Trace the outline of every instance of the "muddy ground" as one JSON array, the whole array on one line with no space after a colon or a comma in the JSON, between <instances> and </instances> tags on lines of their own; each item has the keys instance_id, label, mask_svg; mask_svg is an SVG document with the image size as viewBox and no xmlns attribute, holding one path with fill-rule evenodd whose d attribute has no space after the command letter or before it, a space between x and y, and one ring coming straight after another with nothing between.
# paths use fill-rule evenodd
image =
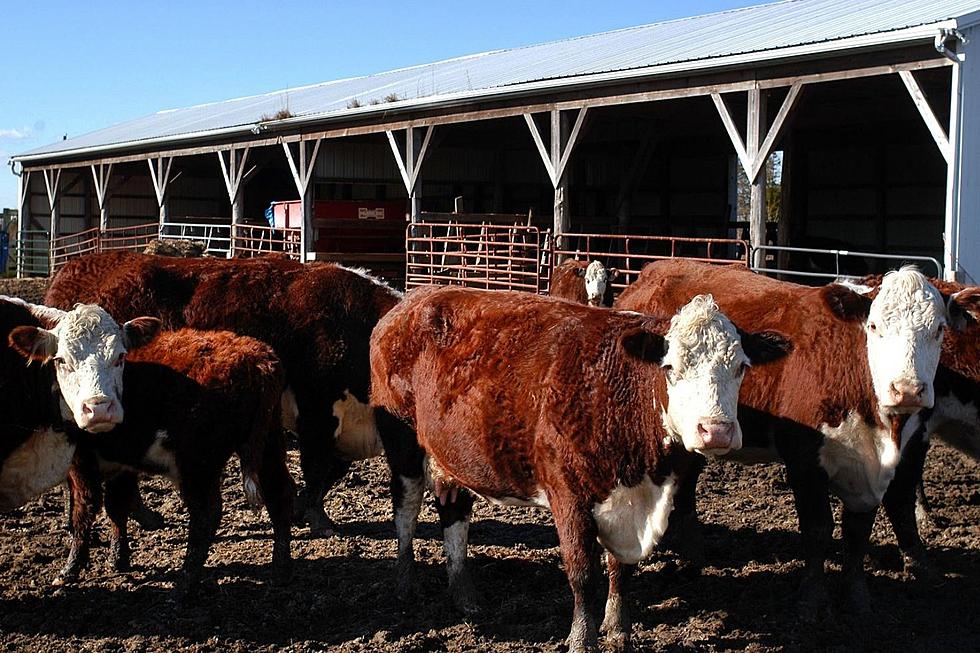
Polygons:
<instances>
[{"instance_id":1,"label":"muddy ground","mask_svg":"<svg viewBox=\"0 0 980 653\"><path fill-rule=\"evenodd\" d=\"M162 481L144 483L147 502L167 516L169 528L147 533L134 525L134 572L118 575L107 568L105 546L93 550L93 566L77 586L56 589L49 585L66 552L60 488L20 511L0 517L0 650L199 651L560 651L570 623L571 602L548 512L478 504L471 534L472 567L487 604L483 615L468 620L450 610L444 598L444 568L436 516L429 506L423 512L416 545L420 570L419 599L406 605L393 595L395 545L384 463L378 460L360 463L328 499L328 511L339 521L340 535L313 540L305 530L296 532L294 578L284 587L273 585L266 564L271 554L271 530L265 515L248 512L232 465L226 475L224 517L198 606L180 609L169 595L183 552L187 516L174 492ZM839 612L809 627L798 622L792 600L802 572L791 497L781 466L710 465L703 480L701 510L707 525L707 566L699 577L676 566L673 554L658 551L641 569L633 594L634 642L639 650L936 650L980 650L980 485L977 471L952 451L937 445L930 454L927 483L941 527L927 534L935 560L946 576L941 586L921 587L903 576L893 538L880 517L868 566L875 616L856 625ZM835 582L839 573L838 553L828 567Z\"/></svg>"}]
</instances>

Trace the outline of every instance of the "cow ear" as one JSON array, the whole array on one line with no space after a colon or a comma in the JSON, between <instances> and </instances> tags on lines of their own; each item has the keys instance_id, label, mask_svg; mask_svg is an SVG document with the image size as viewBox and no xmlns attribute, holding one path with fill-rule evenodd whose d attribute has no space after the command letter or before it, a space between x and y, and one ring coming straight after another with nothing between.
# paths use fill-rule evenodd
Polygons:
<instances>
[{"instance_id":1,"label":"cow ear","mask_svg":"<svg viewBox=\"0 0 980 653\"><path fill-rule=\"evenodd\" d=\"M150 317L138 317L123 324L124 344L127 350L134 350L149 344L158 334L161 328L161 319Z\"/></svg>"},{"instance_id":2,"label":"cow ear","mask_svg":"<svg viewBox=\"0 0 980 653\"><path fill-rule=\"evenodd\" d=\"M579 267L574 270L576 271L575 272L576 276L585 278L584 277L586 273L586 268L584 267Z\"/></svg>"},{"instance_id":3,"label":"cow ear","mask_svg":"<svg viewBox=\"0 0 980 653\"><path fill-rule=\"evenodd\" d=\"M830 284L821 289L821 295L828 308L840 319L846 322L863 321L868 317L872 301L870 298L842 285L836 284Z\"/></svg>"},{"instance_id":4,"label":"cow ear","mask_svg":"<svg viewBox=\"0 0 980 653\"><path fill-rule=\"evenodd\" d=\"M958 292L950 296L947 305L950 324L955 330L962 331L980 323L980 288L971 287Z\"/></svg>"},{"instance_id":5,"label":"cow ear","mask_svg":"<svg viewBox=\"0 0 980 653\"><path fill-rule=\"evenodd\" d=\"M789 354L793 348L792 342L784 335L775 331L764 331L753 333L749 333L739 330L743 350L753 365L761 365L775 361Z\"/></svg>"},{"instance_id":6,"label":"cow ear","mask_svg":"<svg viewBox=\"0 0 980 653\"><path fill-rule=\"evenodd\" d=\"M51 332L41 328L30 326L18 326L9 332L8 341L10 346L29 361L35 361L46 362L55 356L57 352L57 337Z\"/></svg>"},{"instance_id":7,"label":"cow ear","mask_svg":"<svg viewBox=\"0 0 980 653\"><path fill-rule=\"evenodd\" d=\"M667 346L666 341L663 336L641 328L637 328L626 332L620 337L620 345L623 351L629 356L650 363L660 364L666 354Z\"/></svg>"}]
</instances>

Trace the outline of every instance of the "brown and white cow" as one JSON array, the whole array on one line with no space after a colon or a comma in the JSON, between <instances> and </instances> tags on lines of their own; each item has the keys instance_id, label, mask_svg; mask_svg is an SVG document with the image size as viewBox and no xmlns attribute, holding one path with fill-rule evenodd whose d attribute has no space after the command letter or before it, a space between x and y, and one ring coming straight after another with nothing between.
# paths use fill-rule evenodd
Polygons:
<instances>
[{"instance_id":1,"label":"brown and white cow","mask_svg":"<svg viewBox=\"0 0 980 653\"><path fill-rule=\"evenodd\" d=\"M119 401L123 385L123 359L128 352L146 344L155 334L160 323L150 318L140 318L121 327L96 306L79 306L68 312L30 304L14 298L1 297L0 305L0 410L4 416L0 428L0 511L12 510L35 498L48 489L64 481L75 450L75 441L66 431L65 423L74 421L91 432L103 432L116 426L124 417ZM54 361L56 365L28 365L25 356Z\"/></svg>"},{"instance_id":2,"label":"brown and white cow","mask_svg":"<svg viewBox=\"0 0 980 653\"><path fill-rule=\"evenodd\" d=\"M371 341L372 403L379 407L379 419L403 422L401 435L392 427L381 431L392 472L392 487L399 542L400 590L409 590L413 555L412 540L426 476L434 487L448 562L451 593L458 607L471 610L476 602L464 563L472 492L498 503L549 508L553 513L575 606L568 646L575 651L595 648L600 614L594 612L600 545L608 551L612 579L603 628L615 641L628 642L630 625L621 596L637 563L652 552L666 526L676 488L690 463L691 452L718 455L741 447L741 432L735 416L739 386L748 367L782 355L789 345L778 333L740 334L709 297L696 297L669 321L633 313L602 310L524 293L432 288L414 291L379 322Z\"/></svg>"},{"instance_id":3,"label":"brown and white cow","mask_svg":"<svg viewBox=\"0 0 980 653\"><path fill-rule=\"evenodd\" d=\"M212 259L180 259L119 252L87 256L69 262L56 274L45 300L51 306L69 306L80 301L98 302L119 320L146 313L162 317L165 328L225 329L261 340L272 346L285 367L287 380L283 416L287 426L298 433L305 489L298 506L314 532L327 534L330 523L323 510L323 496L348 470L352 461L380 454L380 440L367 408L369 373L369 335L380 317L400 300L401 294L361 271L330 264L303 264L277 257L226 260Z\"/></svg>"},{"instance_id":4,"label":"brown and white cow","mask_svg":"<svg viewBox=\"0 0 980 653\"><path fill-rule=\"evenodd\" d=\"M865 611L870 603L862 564L875 513L896 473L909 435L901 429L911 413L934 405L934 381L948 313L937 290L917 271L905 268L885 276L880 292L873 300L841 284L811 288L765 278L738 266L715 266L691 261L673 260L651 263L617 301L616 308L657 312L674 310L699 293L712 292L722 310L743 329L782 329L794 342L794 351L783 362L749 376L741 391L739 417L745 428L745 449L732 459L783 460L795 498L804 543L806 566L800 610L807 616L828 603L823 563L834 531L829 495L836 494L843 502L844 569L850 609ZM692 511L695 475L681 493L677 506Z\"/></svg>"},{"instance_id":5,"label":"brown and white cow","mask_svg":"<svg viewBox=\"0 0 980 653\"><path fill-rule=\"evenodd\" d=\"M188 544L178 591L185 594L196 586L221 517L221 478L228 459L236 453L240 460L243 484L249 503L257 510L264 502L274 527L273 568L281 575L288 573L293 483L286 466L285 442L279 413L284 381L283 367L271 348L260 341L226 332L185 329L161 333L154 342L131 354L125 372L125 421L110 432L76 434L78 449L70 471L72 544L69 556L55 583L74 582L88 562L92 526L103 502L102 484L105 480L104 505L112 526L111 563L120 572L129 568L127 518L138 502L136 473L167 477L178 490L188 512Z\"/></svg>"},{"instance_id":6,"label":"brown and white cow","mask_svg":"<svg viewBox=\"0 0 980 653\"><path fill-rule=\"evenodd\" d=\"M549 295L592 306L612 307L614 290L611 283L621 275L617 268L606 268L598 259L590 262L568 259L554 269L549 289Z\"/></svg>"}]
</instances>

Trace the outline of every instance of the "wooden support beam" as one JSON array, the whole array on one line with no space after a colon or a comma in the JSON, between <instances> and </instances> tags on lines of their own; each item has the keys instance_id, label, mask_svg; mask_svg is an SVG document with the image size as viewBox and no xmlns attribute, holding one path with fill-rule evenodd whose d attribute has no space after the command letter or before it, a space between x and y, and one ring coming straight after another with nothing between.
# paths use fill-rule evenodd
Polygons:
<instances>
[{"instance_id":1,"label":"wooden support beam","mask_svg":"<svg viewBox=\"0 0 980 653\"><path fill-rule=\"evenodd\" d=\"M792 111L795 106L803 88L803 83L797 82L792 85L762 143L755 154L751 171L746 171L750 181L755 181L774 148ZM760 128L765 129L764 123Z\"/></svg>"},{"instance_id":2,"label":"wooden support beam","mask_svg":"<svg viewBox=\"0 0 980 653\"><path fill-rule=\"evenodd\" d=\"M164 156L160 157L147 159L151 179L159 209L159 233L162 233L168 220L169 206L169 192L170 186L182 173L182 171L171 177L173 156Z\"/></svg>"},{"instance_id":3,"label":"wooden support beam","mask_svg":"<svg viewBox=\"0 0 980 653\"><path fill-rule=\"evenodd\" d=\"M752 168L753 162L747 151L746 147L724 100L721 95L717 93L713 93L711 97L715 105L720 117L734 147L739 160L747 175Z\"/></svg>"},{"instance_id":4,"label":"wooden support beam","mask_svg":"<svg viewBox=\"0 0 980 653\"><path fill-rule=\"evenodd\" d=\"M553 187L557 188L563 176L572 152L580 134L588 110L583 106L577 113L574 123L569 130L567 126L567 116L563 115L561 111L554 109L549 112L550 126L550 136L549 147L546 148L538 127L530 113L523 114L533 141L539 153Z\"/></svg>"},{"instance_id":5,"label":"wooden support beam","mask_svg":"<svg viewBox=\"0 0 980 653\"><path fill-rule=\"evenodd\" d=\"M58 235L59 210L58 203L61 174L61 168L43 171L47 196L49 203L51 220L50 229L50 236L52 240Z\"/></svg>"},{"instance_id":6,"label":"wooden support beam","mask_svg":"<svg viewBox=\"0 0 980 653\"><path fill-rule=\"evenodd\" d=\"M758 89L748 91L746 150L753 167L760 154L760 147L766 131L766 95ZM750 244L754 248L766 245L766 175L760 177L750 178L751 188L749 222ZM765 266L765 256L763 251L755 250L753 265L760 268Z\"/></svg>"},{"instance_id":7,"label":"wooden support beam","mask_svg":"<svg viewBox=\"0 0 980 653\"><path fill-rule=\"evenodd\" d=\"M228 257L232 259L235 255L235 243L234 232L236 227L241 221L243 217L243 195L244 181L247 175L254 171L254 166L247 174L245 170L250 147L246 147L242 149L232 148L217 153L231 208L231 230L232 236L230 240ZM227 153L227 162L225 157Z\"/></svg>"},{"instance_id":8,"label":"wooden support beam","mask_svg":"<svg viewBox=\"0 0 980 653\"><path fill-rule=\"evenodd\" d=\"M31 170L23 170L20 177L19 190L19 201L18 205L19 217L25 213L25 206L29 211L29 207L26 202L30 192L30 184Z\"/></svg>"},{"instance_id":9,"label":"wooden support beam","mask_svg":"<svg viewBox=\"0 0 980 653\"><path fill-rule=\"evenodd\" d=\"M100 230L106 230L108 227L108 188L113 164L92 164L91 168L97 200L100 212Z\"/></svg>"},{"instance_id":10,"label":"wooden support beam","mask_svg":"<svg viewBox=\"0 0 980 653\"><path fill-rule=\"evenodd\" d=\"M301 261L306 262L307 245L312 238L313 196L310 182L313 176L322 139L317 138L313 141L300 141L297 145L295 156L290 143L284 141L282 144L290 171L299 196L303 223L300 236ZM312 143L312 150L308 147Z\"/></svg>"},{"instance_id":11,"label":"wooden support beam","mask_svg":"<svg viewBox=\"0 0 980 653\"><path fill-rule=\"evenodd\" d=\"M904 70L898 72L908 91L914 103L948 165L952 162L952 150L947 133L936 116L920 86L914 76L912 71Z\"/></svg>"},{"instance_id":12,"label":"wooden support beam","mask_svg":"<svg viewBox=\"0 0 980 653\"><path fill-rule=\"evenodd\" d=\"M386 135L408 195L411 206L411 220L416 222L420 213L418 181L424 159L429 148L434 129L431 125L423 128L410 127L405 130L405 144L403 149L400 145L394 131L387 130Z\"/></svg>"}]
</instances>

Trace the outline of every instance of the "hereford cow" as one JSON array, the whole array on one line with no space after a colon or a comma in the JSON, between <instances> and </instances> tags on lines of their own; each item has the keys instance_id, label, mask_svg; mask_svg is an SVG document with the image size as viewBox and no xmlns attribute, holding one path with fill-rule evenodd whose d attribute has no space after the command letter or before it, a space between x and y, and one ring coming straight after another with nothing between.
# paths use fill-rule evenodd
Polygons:
<instances>
[{"instance_id":1,"label":"hereford cow","mask_svg":"<svg viewBox=\"0 0 980 653\"><path fill-rule=\"evenodd\" d=\"M378 319L400 300L401 294L363 272L331 264L303 264L276 257L226 260L212 259L179 259L118 252L77 258L64 265L53 281L45 301L54 306L72 305L79 301L97 301L118 319L147 312L161 317L166 328L225 329L261 340L272 346L285 366L287 383L283 414L286 425L298 433L305 490L299 507L314 533L329 533L329 521L323 511L323 495L348 470L352 461L380 454L380 440L367 406L369 374L369 337Z\"/></svg>"},{"instance_id":2,"label":"hereford cow","mask_svg":"<svg viewBox=\"0 0 980 653\"><path fill-rule=\"evenodd\" d=\"M947 304L951 322L956 328L949 330L943 341L939 369L936 376L936 400L933 408L921 411L911 419L908 428L912 433L909 449L903 454L902 468L889 488L883 502L908 566L914 571L922 572L924 550L916 522L928 522L928 503L922 485L922 472L931 437L937 437L976 461L980 461L980 418L976 412L980 402L980 348L977 343L980 336L980 289L952 282L929 279L939 290ZM879 275L862 280L862 287L873 297L882 281ZM918 511L915 506L915 494L919 497Z\"/></svg>"},{"instance_id":3,"label":"hereford cow","mask_svg":"<svg viewBox=\"0 0 980 653\"><path fill-rule=\"evenodd\" d=\"M606 269L598 259L588 262L569 259L554 268L549 290L549 295L592 306L612 307L614 290L611 284L620 274L619 270L612 268Z\"/></svg>"},{"instance_id":4,"label":"hereford cow","mask_svg":"<svg viewBox=\"0 0 980 653\"><path fill-rule=\"evenodd\" d=\"M464 565L468 522L472 500L466 489L499 503L549 508L553 513L575 606L568 644L573 652L594 648L597 638L594 592L598 577L599 543L608 551L612 578L603 628L615 641L628 642L630 625L621 596L637 563L650 554L664 530L676 487L690 463L690 453L719 454L740 448L742 436L735 415L739 386L748 367L781 356L789 346L778 333L739 334L708 296L696 297L669 322L637 314L596 309L523 293L446 288L417 290L379 322L371 341L372 400L384 420L401 420L402 433L387 427L382 433L391 469L402 590L410 581L413 535L426 475L434 487L448 561L451 594L461 608L472 609L474 598Z\"/></svg>"},{"instance_id":5,"label":"hereford cow","mask_svg":"<svg viewBox=\"0 0 980 653\"><path fill-rule=\"evenodd\" d=\"M874 301L842 285L811 288L774 280L750 272L740 266L717 266L673 259L650 264L616 302L616 308L655 312L674 310L698 293L713 292L722 310L743 329L783 329L795 343L794 352L781 363L750 377L741 390L739 418L745 427L746 446L740 456L754 461L782 459L795 497L805 551L806 570L801 595L801 613L808 617L828 604L823 564L834 528L828 493L832 492L843 501L844 570L850 609L864 612L870 605L862 564L876 510L896 472L909 435L901 428L911 412L934 405L935 377L947 314L938 291L917 271L905 268L886 276ZM693 511L694 475L677 505Z\"/></svg>"},{"instance_id":6,"label":"hereford cow","mask_svg":"<svg viewBox=\"0 0 980 653\"><path fill-rule=\"evenodd\" d=\"M73 420L90 432L104 432L113 428L123 419L123 410L119 400L123 384L123 362L125 355L152 340L160 324L152 318L141 318L120 326L97 306L79 306L68 312L29 304L18 299L3 297L0 301L0 410L4 416L0 428L0 511L13 510L64 480L75 449L74 437L67 432L64 422ZM24 356L55 360L53 365L27 365Z\"/></svg>"},{"instance_id":7,"label":"hereford cow","mask_svg":"<svg viewBox=\"0 0 980 653\"><path fill-rule=\"evenodd\" d=\"M111 562L118 571L129 569L129 546L126 520L138 500L136 473L167 477L177 488L189 513L188 544L178 591L185 594L196 586L221 517L221 476L232 453L239 456L245 494L254 509L265 503L274 530L273 565L280 576L288 572L293 484L286 467L285 444L278 411L285 380L281 364L268 344L227 332L204 332L185 329L161 334L154 342L131 355L125 374L125 421L110 433L80 434L75 461L70 471L72 544L70 555L55 584L75 581L87 564L92 526L102 504L102 480L105 479L105 510L112 524Z\"/></svg>"}]
</instances>

